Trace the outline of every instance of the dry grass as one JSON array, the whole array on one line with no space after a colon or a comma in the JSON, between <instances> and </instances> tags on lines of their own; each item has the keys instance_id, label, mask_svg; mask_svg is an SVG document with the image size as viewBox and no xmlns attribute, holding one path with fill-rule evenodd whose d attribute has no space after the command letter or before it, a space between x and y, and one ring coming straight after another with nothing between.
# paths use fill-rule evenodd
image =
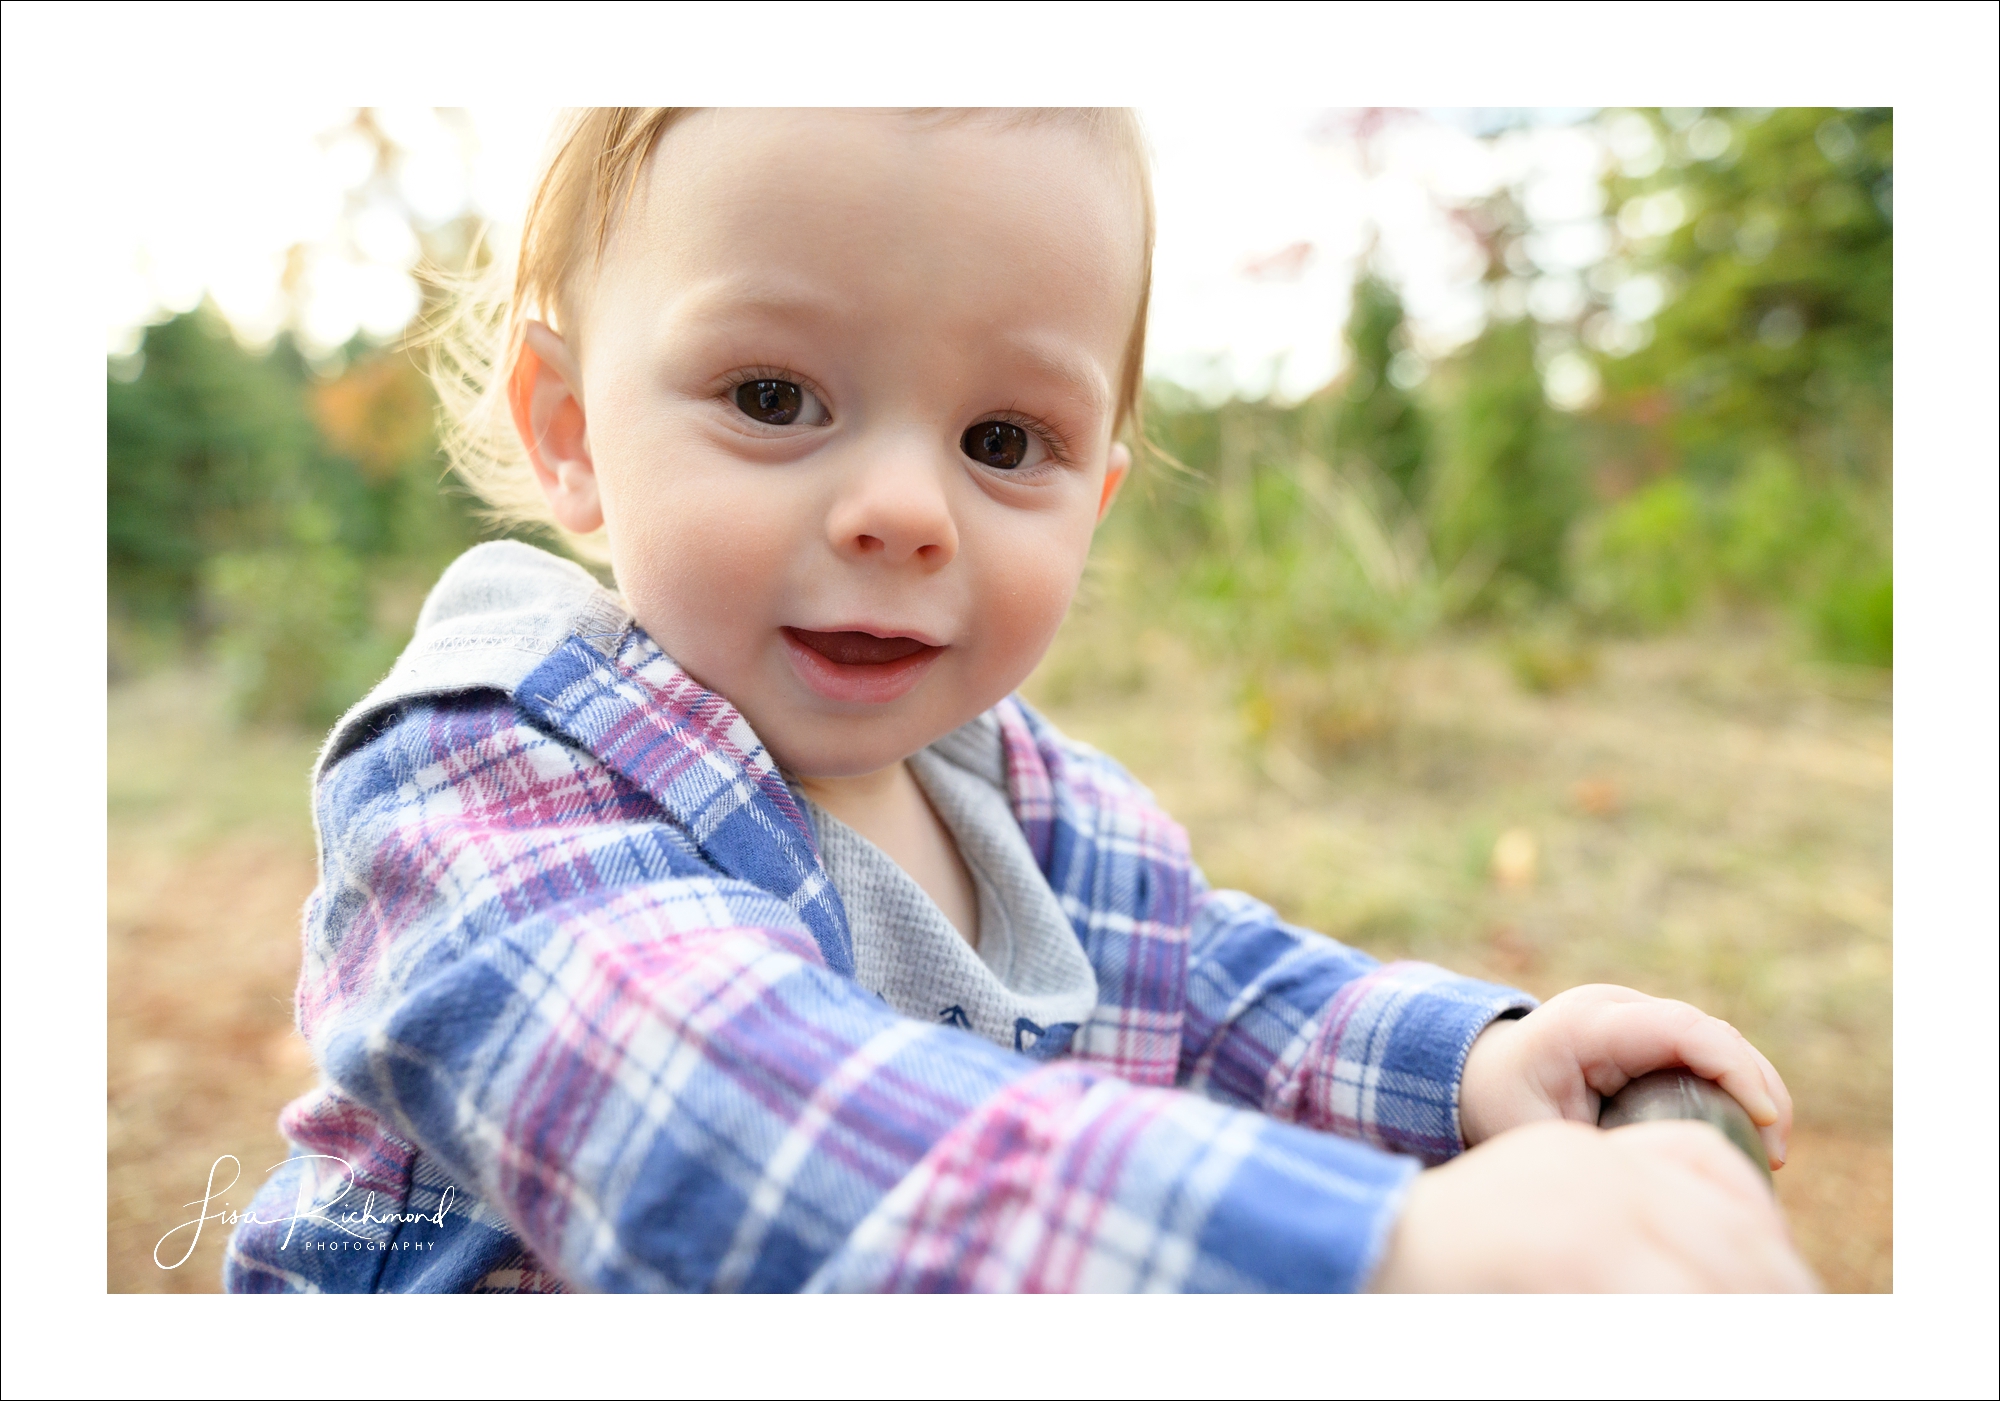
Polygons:
<instances>
[{"instance_id":1,"label":"dry grass","mask_svg":"<svg viewBox=\"0 0 2000 1401\"><path fill-rule=\"evenodd\" d=\"M1083 609L1029 690L1064 727L1120 756L1188 826L1210 878L1259 893L1287 914L1384 955L1428 958L1547 993L1581 980L1620 981L1691 999L1738 1022L1784 1070L1800 1104L1801 1132L1779 1184L1803 1249L1834 1290L1889 1288L1889 721L1885 686L1795 666L1756 636L1710 636L1607 647L1569 692L1531 695L1510 679L1502 648L1481 642L1440 642L1411 657L1358 664L1319 701L1309 678L1270 688L1247 727L1239 687L1160 634L1133 638ZM245 1177L229 1199L240 1207L284 1149L273 1122L280 1106L311 1083L310 1064L289 1026L299 907L314 878L305 791L310 739L229 732L212 687L198 676L174 672L114 689L111 705L109 1289L119 1293L217 1289L224 1233L210 1228L180 1269L157 1268L154 1245L191 1211L218 1156L235 1155ZM1532 868L1496 882L1492 851L1507 831L1527 833ZM161 1254L171 1261L187 1246L184 1231Z\"/></svg>"}]
</instances>

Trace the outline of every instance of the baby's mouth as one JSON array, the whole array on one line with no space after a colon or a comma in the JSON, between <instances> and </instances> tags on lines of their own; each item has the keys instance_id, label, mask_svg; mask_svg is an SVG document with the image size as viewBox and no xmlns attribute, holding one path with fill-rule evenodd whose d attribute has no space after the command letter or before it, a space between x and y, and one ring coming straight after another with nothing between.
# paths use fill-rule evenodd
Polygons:
<instances>
[{"instance_id":1,"label":"baby's mouth","mask_svg":"<svg viewBox=\"0 0 2000 1401\"><path fill-rule=\"evenodd\" d=\"M793 671L805 685L825 699L848 704L879 705L899 699L912 690L946 648L907 636L880 637L863 631L819 631L784 626L783 631Z\"/></svg>"},{"instance_id":2,"label":"baby's mouth","mask_svg":"<svg viewBox=\"0 0 2000 1401\"><path fill-rule=\"evenodd\" d=\"M830 661L843 666L877 666L900 661L919 652L939 650L915 638L905 636L879 637L860 631L820 632L788 627L783 630L791 638Z\"/></svg>"}]
</instances>

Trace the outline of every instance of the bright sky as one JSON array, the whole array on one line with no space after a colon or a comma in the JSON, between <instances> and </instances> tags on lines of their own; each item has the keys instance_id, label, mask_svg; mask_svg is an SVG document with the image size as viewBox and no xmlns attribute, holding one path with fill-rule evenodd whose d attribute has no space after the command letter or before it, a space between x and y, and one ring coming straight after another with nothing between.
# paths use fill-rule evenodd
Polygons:
<instances>
[{"instance_id":1,"label":"bright sky","mask_svg":"<svg viewBox=\"0 0 2000 1401\"><path fill-rule=\"evenodd\" d=\"M1391 114L1363 157L1351 111L1231 105L1144 109L1142 117L1155 148L1159 224L1149 370L1209 395L1309 392L1339 370L1338 337L1357 260L1375 238L1379 262L1402 284L1419 350L1434 356L1475 335L1481 323L1477 254L1446 208L1507 181L1525 181L1530 213L1541 226L1534 310L1560 320L1581 296L1575 273L1602 255L1608 235L1595 184L1608 147L1579 111L1542 112L1531 126L1488 141L1473 133L1497 125L1489 111ZM386 337L400 330L417 304L408 271L417 249L403 216L385 207L355 212L346 249L337 233L349 192L366 177L372 155L359 138L336 139L352 109L298 106L243 121L241 108L193 110L133 131L118 156L120 187L131 191L129 261L110 282L109 351L129 353L142 325L212 295L246 341L267 340L288 313L280 288L290 247L305 245L302 331L310 345L337 346L359 330ZM469 208L506 231L518 221L554 109L520 107L376 108L382 127L409 153L401 188L417 218L441 222Z\"/></svg>"}]
</instances>

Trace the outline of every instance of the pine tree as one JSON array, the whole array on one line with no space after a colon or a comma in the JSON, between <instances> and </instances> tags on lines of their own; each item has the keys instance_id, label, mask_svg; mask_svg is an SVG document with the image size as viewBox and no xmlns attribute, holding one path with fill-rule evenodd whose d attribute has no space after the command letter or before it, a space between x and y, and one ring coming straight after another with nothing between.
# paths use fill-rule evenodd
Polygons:
<instances>
[{"instance_id":1,"label":"pine tree","mask_svg":"<svg viewBox=\"0 0 2000 1401\"><path fill-rule=\"evenodd\" d=\"M1429 427L1418 404L1390 378L1391 363L1404 347L1404 308L1395 288L1374 272L1364 271L1354 283L1351 312L1344 334L1351 358L1334 421L1335 456L1343 464L1363 461L1387 478L1413 507L1422 499L1430 440Z\"/></svg>"},{"instance_id":2,"label":"pine tree","mask_svg":"<svg viewBox=\"0 0 2000 1401\"><path fill-rule=\"evenodd\" d=\"M1514 195L1504 191L1468 213L1468 223L1487 251L1488 323L1479 336L1441 369L1441 394L1448 404L1448 446L1432 508L1439 557L1443 565L1489 571L1488 600L1521 595L1548 600L1566 595L1568 538L1585 501L1571 425L1548 404L1537 362L1541 330L1519 310L1521 289L1511 268L1523 262L1517 246L1528 228Z\"/></svg>"}]
</instances>

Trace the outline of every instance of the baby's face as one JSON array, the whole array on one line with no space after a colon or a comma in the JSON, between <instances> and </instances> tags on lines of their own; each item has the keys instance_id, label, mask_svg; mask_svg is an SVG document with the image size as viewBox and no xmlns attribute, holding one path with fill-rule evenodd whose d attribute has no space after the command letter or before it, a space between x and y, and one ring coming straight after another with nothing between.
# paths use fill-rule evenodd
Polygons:
<instances>
[{"instance_id":1,"label":"baby's face","mask_svg":"<svg viewBox=\"0 0 2000 1401\"><path fill-rule=\"evenodd\" d=\"M805 778L865 774L901 759L991 706L1021 683L1043 654L1073 597L1094 529L1128 461L1111 439L1121 362L1141 293L1143 228L1137 177L1109 147L1061 124L1008 127L985 118L944 125L887 114L703 111L666 133L613 237L566 347L537 332L582 406L569 474L551 496L571 528L590 528L590 496L603 514L618 584L641 626L697 680L737 705L781 763ZM544 433L544 455L562 451L561 432Z\"/></svg>"}]
</instances>

